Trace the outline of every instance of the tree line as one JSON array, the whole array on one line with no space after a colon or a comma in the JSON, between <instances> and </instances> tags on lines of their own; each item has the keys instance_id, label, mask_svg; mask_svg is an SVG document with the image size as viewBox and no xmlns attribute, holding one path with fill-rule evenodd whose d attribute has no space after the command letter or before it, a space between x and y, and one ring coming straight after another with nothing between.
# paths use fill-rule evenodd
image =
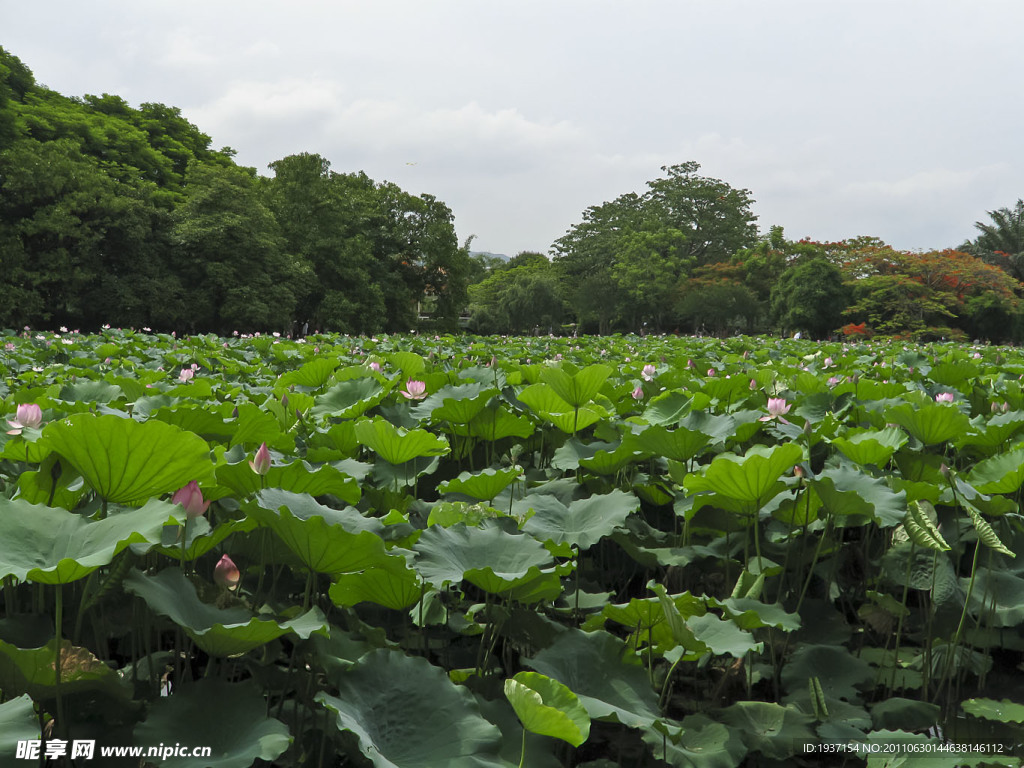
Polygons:
<instances>
[{"instance_id":1,"label":"tree line","mask_svg":"<svg viewBox=\"0 0 1024 768\"><path fill-rule=\"evenodd\" d=\"M648 183L644 194L629 193L586 210L581 220L553 245L550 259L535 253L521 253L507 263L477 259L477 280L469 288L472 329L487 333L530 333L555 327L576 332L784 333L800 333L815 337L888 335L917 340L981 338L1001 342L1024 340L1024 202L989 213L989 222L977 222L978 238L948 249L925 252L900 251L871 236L829 243L787 239L781 226L759 235L750 192L699 174L699 165L692 162L663 168L664 176Z\"/></svg>"},{"instance_id":2,"label":"tree line","mask_svg":"<svg viewBox=\"0 0 1024 768\"><path fill-rule=\"evenodd\" d=\"M915 339L971 337L1002 341L1024 340L1024 203L990 212L976 239L946 250L923 253L899 251L870 236L832 243L789 240L779 226L759 233L750 192L702 175L694 161L668 167L643 191L590 207L547 254L524 252L507 262L469 253L471 239L459 247L450 208L430 194L413 195L390 183L375 181L362 172L338 173L319 154L297 154L270 163L271 177L236 164L232 148L212 149L211 139L173 107L149 102L134 108L115 95L68 97L41 86L19 58L0 48L0 328L65 326L90 330L103 324L181 332L324 331L367 333L467 327L482 333L576 332L805 333L813 336L886 334Z\"/></svg>"},{"instance_id":3,"label":"tree line","mask_svg":"<svg viewBox=\"0 0 1024 768\"><path fill-rule=\"evenodd\" d=\"M326 159L314 154L293 155L272 163L269 179L235 163L231 148L212 149L210 139L172 107L148 102L134 109L116 95L66 97L38 84L30 70L15 55L0 51L0 327L66 327L94 329L103 324L194 332L312 329L360 333L411 330L426 307L439 328L454 329L467 300L466 284L471 265L467 250L458 246L451 210L431 195L411 195L393 184L375 182L363 173L335 173Z\"/></svg>"}]
</instances>

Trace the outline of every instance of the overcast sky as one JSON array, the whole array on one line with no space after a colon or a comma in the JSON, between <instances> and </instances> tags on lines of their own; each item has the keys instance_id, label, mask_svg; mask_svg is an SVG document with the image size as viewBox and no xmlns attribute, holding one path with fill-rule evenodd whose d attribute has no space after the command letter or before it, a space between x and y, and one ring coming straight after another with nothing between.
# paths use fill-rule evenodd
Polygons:
<instances>
[{"instance_id":1,"label":"overcast sky","mask_svg":"<svg viewBox=\"0 0 1024 768\"><path fill-rule=\"evenodd\" d=\"M160 102L179 107L215 144L237 149L237 161L268 174L267 163L298 152L321 153L338 172L361 171L417 194L432 193L451 207L460 241L475 234L474 249L506 253L549 248L589 207L644 188L665 166L694 159L703 174L752 191L762 233L778 223L790 238L829 240L872 234L901 249L949 248L975 235L974 222L1024 196L1024 104L1022 100L1024 5L1020 0L965 2L890 0L330 0L143 0L3 0L0 4L0 45L21 58L42 84L67 95L115 93L133 104Z\"/></svg>"}]
</instances>

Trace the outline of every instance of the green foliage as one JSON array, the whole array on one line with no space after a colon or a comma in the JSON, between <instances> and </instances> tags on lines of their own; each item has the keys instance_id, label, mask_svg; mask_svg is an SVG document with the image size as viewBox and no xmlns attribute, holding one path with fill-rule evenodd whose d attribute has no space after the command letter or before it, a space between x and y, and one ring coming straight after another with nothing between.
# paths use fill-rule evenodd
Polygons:
<instances>
[{"instance_id":1,"label":"green foliage","mask_svg":"<svg viewBox=\"0 0 1024 768\"><path fill-rule=\"evenodd\" d=\"M850 291L843 283L840 270L824 259L809 259L784 272L771 293L771 315L774 323L786 331L803 330L815 338L826 338L842 325L841 319L850 299Z\"/></svg>"}]
</instances>

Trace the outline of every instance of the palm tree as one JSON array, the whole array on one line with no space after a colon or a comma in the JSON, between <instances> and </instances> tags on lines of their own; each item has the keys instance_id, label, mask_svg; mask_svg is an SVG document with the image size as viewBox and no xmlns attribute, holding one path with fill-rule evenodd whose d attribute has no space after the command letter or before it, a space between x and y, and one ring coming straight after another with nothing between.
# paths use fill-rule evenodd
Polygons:
<instances>
[{"instance_id":1,"label":"palm tree","mask_svg":"<svg viewBox=\"0 0 1024 768\"><path fill-rule=\"evenodd\" d=\"M988 212L991 223L976 222L975 226L981 233L971 245L971 251L989 262L1001 267L1018 280L1024 280L1024 200L1018 199L1013 209L1003 208Z\"/></svg>"}]
</instances>

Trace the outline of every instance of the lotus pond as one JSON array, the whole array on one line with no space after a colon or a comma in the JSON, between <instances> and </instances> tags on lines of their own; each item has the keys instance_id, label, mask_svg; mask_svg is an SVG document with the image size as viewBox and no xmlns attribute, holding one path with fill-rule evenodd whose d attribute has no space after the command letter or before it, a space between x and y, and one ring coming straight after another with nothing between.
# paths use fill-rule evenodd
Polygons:
<instances>
[{"instance_id":1,"label":"lotus pond","mask_svg":"<svg viewBox=\"0 0 1024 768\"><path fill-rule=\"evenodd\" d=\"M46 332L5 336L0 356L5 434L0 435L0 762L11 763L19 739L89 739L111 745L187 743L212 746L213 759L170 758L161 765L238 767L253 765L446 767L883 765L1020 765L1024 751L1024 561L1021 489L1024 478L1024 357L1017 349L882 342L842 345L780 339L379 337L189 338L108 329L96 336Z\"/></svg>"}]
</instances>

